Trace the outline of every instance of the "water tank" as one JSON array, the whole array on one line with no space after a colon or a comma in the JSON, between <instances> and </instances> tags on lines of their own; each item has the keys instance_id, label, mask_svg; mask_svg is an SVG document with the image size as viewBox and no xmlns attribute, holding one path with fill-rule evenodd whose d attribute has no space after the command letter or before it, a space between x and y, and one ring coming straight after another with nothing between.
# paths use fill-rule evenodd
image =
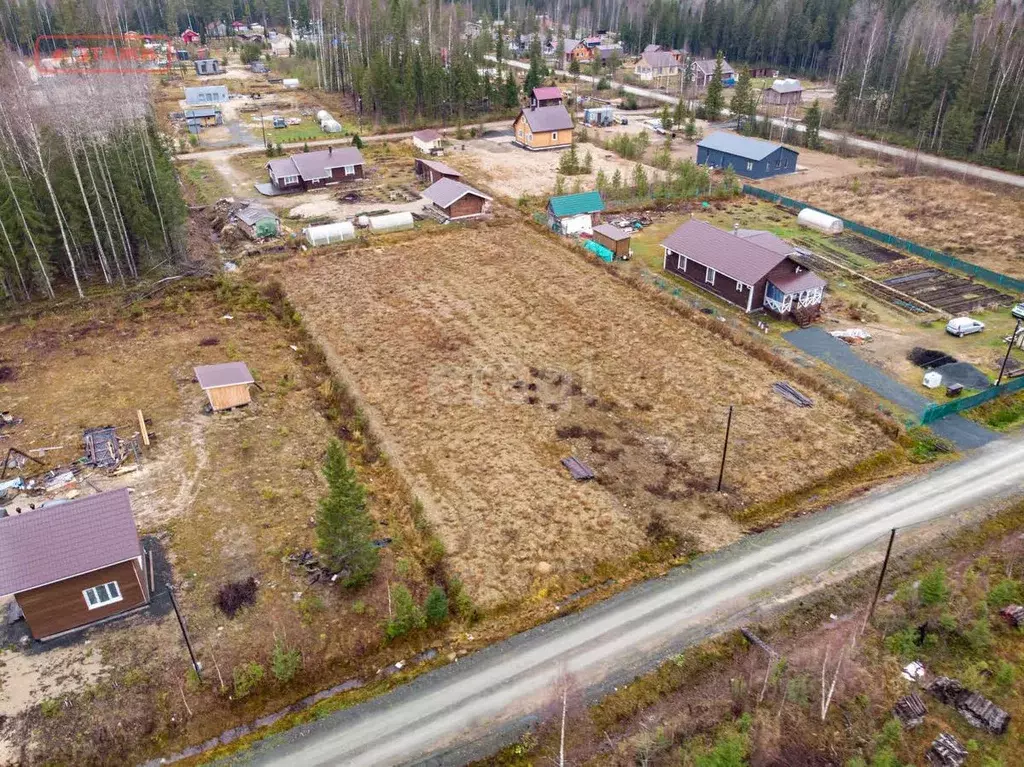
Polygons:
<instances>
[{"instance_id":1,"label":"water tank","mask_svg":"<svg viewBox=\"0 0 1024 767\"><path fill-rule=\"evenodd\" d=\"M805 208L800 211L797 218L798 224L828 234L841 234L844 228L842 220L819 211L808 208Z\"/></svg>"},{"instance_id":2,"label":"water tank","mask_svg":"<svg viewBox=\"0 0 1024 767\"><path fill-rule=\"evenodd\" d=\"M322 121L320 125L322 131L329 133L338 133L342 131L342 127L338 122L330 118L329 119Z\"/></svg>"},{"instance_id":3,"label":"water tank","mask_svg":"<svg viewBox=\"0 0 1024 767\"><path fill-rule=\"evenodd\" d=\"M328 119L332 119L330 114L325 110L322 109L316 113L316 117L317 121L322 123L323 121Z\"/></svg>"},{"instance_id":4,"label":"water tank","mask_svg":"<svg viewBox=\"0 0 1024 767\"><path fill-rule=\"evenodd\" d=\"M306 227L302 232L311 246L318 246L355 239L355 230L352 223L346 221L316 226Z\"/></svg>"},{"instance_id":5,"label":"water tank","mask_svg":"<svg viewBox=\"0 0 1024 767\"><path fill-rule=\"evenodd\" d=\"M369 222L370 231L377 233L384 233L405 230L414 228L414 219L411 212L406 211L378 216L370 217Z\"/></svg>"}]
</instances>

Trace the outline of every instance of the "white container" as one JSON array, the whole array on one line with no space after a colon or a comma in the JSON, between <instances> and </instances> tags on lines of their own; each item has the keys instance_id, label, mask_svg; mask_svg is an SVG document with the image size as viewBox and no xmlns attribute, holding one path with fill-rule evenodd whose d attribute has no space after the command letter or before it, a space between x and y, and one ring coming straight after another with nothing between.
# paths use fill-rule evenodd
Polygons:
<instances>
[{"instance_id":1,"label":"white container","mask_svg":"<svg viewBox=\"0 0 1024 767\"><path fill-rule=\"evenodd\" d=\"M330 118L320 123L321 130L328 133L338 133L342 131L342 127L338 122Z\"/></svg>"},{"instance_id":2,"label":"white container","mask_svg":"<svg viewBox=\"0 0 1024 767\"><path fill-rule=\"evenodd\" d=\"M299 80L296 78L285 78L281 81L284 87L294 89L299 87Z\"/></svg>"},{"instance_id":3,"label":"white container","mask_svg":"<svg viewBox=\"0 0 1024 767\"><path fill-rule=\"evenodd\" d=\"M355 230L352 223L346 221L317 226L307 227L302 232L311 246L320 246L355 239Z\"/></svg>"},{"instance_id":4,"label":"white container","mask_svg":"<svg viewBox=\"0 0 1024 767\"><path fill-rule=\"evenodd\" d=\"M333 119L330 114L325 110L321 110L317 112L316 117L317 121L322 123L325 120L329 119Z\"/></svg>"},{"instance_id":5,"label":"white container","mask_svg":"<svg viewBox=\"0 0 1024 767\"><path fill-rule=\"evenodd\" d=\"M841 219L826 214L809 208L804 208L798 215L797 220L799 225L829 234L840 234L843 230L843 223Z\"/></svg>"},{"instance_id":6,"label":"white container","mask_svg":"<svg viewBox=\"0 0 1024 767\"><path fill-rule=\"evenodd\" d=\"M355 221L356 225L363 228L367 227L369 224L369 217L366 215L359 215Z\"/></svg>"},{"instance_id":7,"label":"white container","mask_svg":"<svg viewBox=\"0 0 1024 767\"><path fill-rule=\"evenodd\" d=\"M924 375L922 383L926 388L933 389L938 388L942 383L942 375L935 371L927 371Z\"/></svg>"},{"instance_id":8,"label":"white container","mask_svg":"<svg viewBox=\"0 0 1024 767\"><path fill-rule=\"evenodd\" d=\"M369 228L371 232L382 233L406 230L414 228L414 219L411 212L406 211L372 217L369 218Z\"/></svg>"}]
</instances>

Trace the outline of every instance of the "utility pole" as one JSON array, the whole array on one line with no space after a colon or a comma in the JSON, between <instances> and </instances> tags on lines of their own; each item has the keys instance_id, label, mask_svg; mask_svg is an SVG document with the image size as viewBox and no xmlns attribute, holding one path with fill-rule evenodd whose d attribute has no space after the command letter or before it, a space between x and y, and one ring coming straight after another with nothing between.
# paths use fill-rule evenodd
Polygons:
<instances>
[{"instance_id":1,"label":"utility pole","mask_svg":"<svg viewBox=\"0 0 1024 767\"><path fill-rule=\"evenodd\" d=\"M266 134L265 123L262 111L262 107L261 104L258 108L259 112L263 138L264 146L265 150L269 149L267 142Z\"/></svg>"},{"instance_id":2,"label":"utility pole","mask_svg":"<svg viewBox=\"0 0 1024 767\"><path fill-rule=\"evenodd\" d=\"M201 665L196 658L193 649L188 632L176 601L171 584L167 583L166 586L169 596L186 644L194 669L199 680L202 681L201 672Z\"/></svg>"},{"instance_id":3,"label":"utility pole","mask_svg":"<svg viewBox=\"0 0 1024 767\"><path fill-rule=\"evenodd\" d=\"M882 587L884 578L889 561L897 528L893 528L891 531L885 555L872 601L864 623L861 629L861 633L865 630L873 615Z\"/></svg>"},{"instance_id":4,"label":"utility pole","mask_svg":"<svg viewBox=\"0 0 1024 767\"><path fill-rule=\"evenodd\" d=\"M996 385L998 387L1001 383L1002 378L1004 374L1006 365L1014 343L1020 330L1021 319L1017 319L1015 328L1009 339L1006 354L1002 363Z\"/></svg>"},{"instance_id":5,"label":"utility pole","mask_svg":"<svg viewBox=\"0 0 1024 767\"><path fill-rule=\"evenodd\" d=\"M733 413L733 406L730 404L728 413L727 424L720 467L720 472L717 487L717 492L721 492L724 474L725 463L731 427L731 421Z\"/></svg>"}]
</instances>

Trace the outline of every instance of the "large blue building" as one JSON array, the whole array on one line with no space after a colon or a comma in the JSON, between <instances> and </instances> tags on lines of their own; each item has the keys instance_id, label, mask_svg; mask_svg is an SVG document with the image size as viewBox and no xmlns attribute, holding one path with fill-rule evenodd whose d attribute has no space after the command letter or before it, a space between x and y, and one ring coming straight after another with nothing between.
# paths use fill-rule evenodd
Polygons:
<instances>
[{"instance_id":1,"label":"large blue building","mask_svg":"<svg viewBox=\"0 0 1024 767\"><path fill-rule=\"evenodd\" d=\"M731 167L738 175L755 179L760 179L786 173L795 173L798 152L775 143L724 132L718 132L698 142L697 163L717 168Z\"/></svg>"}]
</instances>

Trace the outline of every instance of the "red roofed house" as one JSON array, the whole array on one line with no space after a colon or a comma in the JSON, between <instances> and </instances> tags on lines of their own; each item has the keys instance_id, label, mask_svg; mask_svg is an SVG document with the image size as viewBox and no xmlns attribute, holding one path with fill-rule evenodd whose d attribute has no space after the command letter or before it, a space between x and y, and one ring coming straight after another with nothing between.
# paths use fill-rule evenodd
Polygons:
<instances>
[{"instance_id":1,"label":"red roofed house","mask_svg":"<svg viewBox=\"0 0 1024 767\"><path fill-rule=\"evenodd\" d=\"M182 43L189 44L199 43L201 37L199 34L191 29L186 29L181 35Z\"/></svg>"},{"instance_id":2,"label":"red roofed house","mask_svg":"<svg viewBox=\"0 0 1024 767\"><path fill-rule=\"evenodd\" d=\"M560 105L563 98L561 90L555 86L545 86L533 88L531 96L531 106L536 107Z\"/></svg>"},{"instance_id":3,"label":"red roofed house","mask_svg":"<svg viewBox=\"0 0 1024 767\"><path fill-rule=\"evenodd\" d=\"M764 309L782 317L796 311L813 312L820 308L826 284L823 279L790 257L798 252L794 247L767 231L735 229L731 234L702 221L692 219L679 227L662 242L665 270L686 279L695 285L741 308L748 313Z\"/></svg>"},{"instance_id":4,"label":"red roofed house","mask_svg":"<svg viewBox=\"0 0 1024 767\"><path fill-rule=\"evenodd\" d=\"M150 598L144 561L127 489L120 489L45 507L0 519L0 596L13 595L24 615L33 637L44 640L146 606Z\"/></svg>"},{"instance_id":5,"label":"red roofed house","mask_svg":"<svg viewBox=\"0 0 1024 767\"><path fill-rule=\"evenodd\" d=\"M414 162L414 167L417 177L426 182L432 184L444 178L458 181L462 176L458 171L444 163L434 160L422 158L416 158Z\"/></svg>"}]
</instances>

